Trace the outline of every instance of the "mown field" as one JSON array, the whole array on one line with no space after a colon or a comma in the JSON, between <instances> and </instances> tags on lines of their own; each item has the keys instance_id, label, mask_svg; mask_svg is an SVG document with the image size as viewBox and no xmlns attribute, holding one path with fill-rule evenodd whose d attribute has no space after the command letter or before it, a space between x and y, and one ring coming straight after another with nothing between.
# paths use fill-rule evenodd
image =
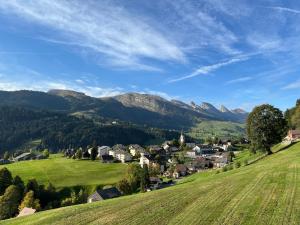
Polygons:
<instances>
[{"instance_id":1,"label":"mown field","mask_svg":"<svg viewBox=\"0 0 300 225\"><path fill-rule=\"evenodd\" d=\"M188 136L189 135L194 138L199 139L204 139L208 137L214 137L216 136L220 138L240 137L245 135L245 124L231 122L225 121L203 121L199 123L188 132Z\"/></svg>"},{"instance_id":2,"label":"mown field","mask_svg":"<svg viewBox=\"0 0 300 225\"><path fill-rule=\"evenodd\" d=\"M102 185L115 184L125 175L126 165L121 163L105 164L99 162L99 160L94 161L86 160L76 160L64 158L61 154L55 154L51 155L49 159L41 160L36 160L19 162L6 165L0 166L0 168L6 167L12 172L13 176L18 175L25 181L29 179L35 178L38 182L42 184L46 184L50 182L56 187L64 187L79 186Z\"/></svg>"},{"instance_id":3,"label":"mown field","mask_svg":"<svg viewBox=\"0 0 300 225\"><path fill-rule=\"evenodd\" d=\"M32 216L8 220L2 223L6 224L111 224L197 224L263 224L300 224L300 142L285 150L264 158L254 164L218 174L211 172L194 175L192 179L188 179L181 184L166 189L89 204L67 207L38 213Z\"/></svg>"}]
</instances>

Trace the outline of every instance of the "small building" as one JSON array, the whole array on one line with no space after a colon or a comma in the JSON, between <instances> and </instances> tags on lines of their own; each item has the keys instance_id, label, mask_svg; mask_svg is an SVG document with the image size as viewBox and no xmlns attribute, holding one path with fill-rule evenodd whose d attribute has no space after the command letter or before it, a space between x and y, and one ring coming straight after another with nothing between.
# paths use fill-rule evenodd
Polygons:
<instances>
[{"instance_id":1,"label":"small building","mask_svg":"<svg viewBox=\"0 0 300 225\"><path fill-rule=\"evenodd\" d=\"M121 196L121 194L119 190L115 187L111 187L113 188L109 188L102 190L96 190L93 194L89 196L87 202L90 203L103 200L114 198Z\"/></svg>"},{"instance_id":2,"label":"small building","mask_svg":"<svg viewBox=\"0 0 300 225\"><path fill-rule=\"evenodd\" d=\"M286 139L290 141L294 141L300 139L300 130L290 130L289 129L288 134L286 138Z\"/></svg>"},{"instance_id":3,"label":"small building","mask_svg":"<svg viewBox=\"0 0 300 225\"><path fill-rule=\"evenodd\" d=\"M196 143L187 143L184 145L188 148L193 149L196 145Z\"/></svg>"},{"instance_id":4,"label":"small building","mask_svg":"<svg viewBox=\"0 0 300 225\"><path fill-rule=\"evenodd\" d=\"M119 160L123 163L128 162L132 160L132 158L131 154L130 154L126 151L122 150L119 150L115 151L115 158Z\"/></svg>"},{"instance_id":5,"label":"small building","mask_svg":"<svg viewBox=\"0 0 300 225\"><path fill-rule=\"evenodd\" d=\"M214 156L214 167L219 168L221 168L225 166L229 163L231 162L231 156L229 152L224 152L219 154L218 154Z\"/></svg>"},{"instance_id":6,"label":"small building","mask_svg":"<svg viewBox=\"0 0 300 225\"><path fill-rule=\"evenodd\" d=\"M121 150L126 150L126 146L125 146L122 144L117 144L112 147L112 148L114 151Z\"/></svg>"},{"instance_id":7,"label":"small building","mask_svg":"<svg viewBox=\"0 0 300 225\"><path fill-rule=\"evenodd\" d=\"M171 147L167 150L170 152L176 152L180 150L178 147L174 146Z\"/></svg>"},{"instance_id":8,"label":"small building","mask_svg":"<svg viewBox=\"0 0 300 225\"><path fill-rule=\"evenodd\" d=\"M196 158L196 151L192 150L188 150L187 152L186 150L186 156L190 158Z\"/></svg>"},{"instance_id":9,"label":"small building","mask_svg":"<svg viewBox=\"0 0 300 225\"><path fill-rule=\"evenodd\" d=\"M166 151L168 151L171 146L170 143L166 142L162 144L162 148Z\"/></svg>"},{"instance_id":10,"label":"small building","mask_svg":"<svg viewBox=\"0 0 300 225\"><path fill-rule=\"evenodd\" d=\"M11 161L7 159L0 159L0 165L9 164L11 163Z\"/></svg>"},{"instance_id":11,"label":"small building","mask_svg":"<svg viewBox=\"0 0 300 225\"><path fill-rule=\"evenodd\" d=\"M186 166L182 164L177 164L173 173L173 177L177 179L182 176L185 176L186 175L188 170Z\"/></svg>"},{"instance_id":12,"label":"small building","mask_svg":"<svg viewBox=\"0 0 300 225\"><path fill-rule=\"evenodd\" d=\"M14 161L21 161L35 159L35 155L34 154L30 152L25 152L27 153L22 153L22 154L14 158Z\"/></svg>"},{"instance_id":13,"label":"small building","mask_svg":"<svg viewBox=\"0 0 300 225\"><path fill-rule=\"evenodd\" d=\"M198 170L202 170L204 169L213 167L213 165L210 159L200 156L201 157L196 157L196 159L191 162L191 165L193 165L195 169L195 170L200 171Z\"/></svg>"},{"instance_id":14,"label":"small building","mask_svg":"<svg viewBox=\"0 0 300 225\"><path fill-rule=\"evenodd\" d=\"M103 155L109 155L109 150L112 149L108 146L99 146L98 149L98 157L102 156Z\"/></svg>"},{"instance_id":15,"label":"small building","mask_svg":"<svg viewBox=\"0 0 300 225\"><path fill-rule=\"evenodd\" d=\"M109 155L115 158L116 154L115 155L116 151L113 149L109 149Z\"/></svg>"},{"instance_id":16,"label":"small building","mask_svg":"<svg viewBox=\"0 0 300 225\"><path fill-rule=\"evenodd\" d=\"M16 217L19 217L31 215L35 213L36 211L36 209L24 207L20 212L18 216Z\"/></svg>"},{"instance_id":17,"label":"small building","mask_svg":"<svg viewBox=\"0 0 300 225\"><path fill-rule=\"evenodd\" d=\"M148 168L151 162L150 156L146 155L142 153L140 158L140 162L139 163L142 168L144 168L145 164L146 166L147 164Z\"/></svg>"},{"instance_id":18,"label":"small building","mask_svg":"<svg viewBox=\"0 0 300 225\"><path fill-rule=\"evenodd\" d=\"M134 156L140 155L142 153L146 154L144 155L148 154L144 148L137 144L131 144L133 145L129 145L129 150L131 155Z\"/></svg>"},{"instance_id":19,"label":"small building","mask_svg":"<svg viewBox=\"0 0 300 225\"><path fill-rule=\"evenodd\" d=\"M101 162L104 163L110 163L114 162L114 160L113 156L109 155L102 155L99 157Z\"/></svg>"}]
</instances>

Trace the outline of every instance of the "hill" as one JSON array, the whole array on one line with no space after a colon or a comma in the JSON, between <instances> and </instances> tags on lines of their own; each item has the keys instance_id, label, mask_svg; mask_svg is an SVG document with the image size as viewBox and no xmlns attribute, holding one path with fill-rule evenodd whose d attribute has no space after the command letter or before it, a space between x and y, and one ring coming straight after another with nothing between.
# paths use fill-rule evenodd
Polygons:
<instances>
[{"instance_id":1,"label":"hill","mask_svg":"<svg viewBox=\"0 0 300 225\"><path fill-rule=\"evenodd\" d=\"M188 134L192 137L198 139L204 139L208 137L217 137L223 139L229 139L233 138L244 137L245 135L245 124L238 123L227 121L203 121L201 122L200 122L189 131Z\"/></svg>"},{"instance_id":2,"label":"hill","mask_svg":"<svg viewBox=\"0 0 300 225\"><path fill-rule=\"evenodd\" d=\"M155 95L133 93L129 93L113 97L99 98L94 98L78 92L66 90L51 90L47 93L31 91L16 91L12 92L0 91L0 105L19 106L45 110L57 111L75 115L80 115L99 120L118 120L135 124L168 129L188 129L192 127L200 121L205 120L218 120L225 121L244 122L247 116L246 112L237 109L224 111L224 105L220 111L208 103L203 103L200 107L194 103L188 104L175 100L170 101Z\"/></svg>"},{"instance_id":3,"label":"hill","mask_svg":"<svg viewBox=\"0 0 300 225\"><path fill-rule=\"evenodd\" d=\"M145 127L140 127L129 124L121 123L115 124L102 124L86 118L72 116L64 113L34 109L36 110L20 107L4 106L0 107L0 154L7 150L14 150L26 145L26 143L30 143L34 140L40 139L39 146L35 146L40 149L47 148L54 151L70 147L85 147L92 144L94 140L100 145L113 145L118 143L129 144L135 143L143 145L150 142L161 142L161 140L179 138L179 133L174 131L170 131Z\"/></svg>"},{"instance_id":4,"label":"hill","mask_svg":"<svg viewBox=\"0 0 300 225\"><path fill-rule=\"evenodd\" d=\"M248 166L222 173L204 173L196 174L184 183L168 188L147 193L134 195L90 204L86 204L41 212L31 216L4 221L3 224L73 224L75 220L77 224L263 224L300 224L300 201L298 197L300 189L299 183L300 179L299 173L300 161L300 143L286 149Z\"/></svg>"},{"instance_id":5,"label":"hill","mask_svg":"<svg viewBox=\"0 0 300 225\"><path fill-rule=\"evenodd\" d=\"M126 166L125 164L117 163L108 164L102 163L98 161L84 160L76 160L64 158L60 153L55 155L50 155L49 159L42 160L26 161L10 164L4 166L0 166L0 168L5 167L9 169L12 172L13 176L18 175L26 182L30 179L36 179L39 184L43 184L47 185L50 181L55 187L57 187L89 186L104 185L114 184L121 180L125 172Z\"/></svg>"}]
</instances>

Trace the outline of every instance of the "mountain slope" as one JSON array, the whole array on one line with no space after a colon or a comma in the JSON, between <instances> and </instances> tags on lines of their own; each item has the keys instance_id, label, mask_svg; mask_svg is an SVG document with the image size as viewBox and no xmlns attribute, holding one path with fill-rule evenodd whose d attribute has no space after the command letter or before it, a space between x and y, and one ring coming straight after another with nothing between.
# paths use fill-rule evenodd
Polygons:
<instances>
[{"instance_id":1,"label":"mountain slope","mask_svg":"<svg viewBox=\"0 0 300 225\"><path fill-rule=\"evenodd\" d=\"M149 128L123 124L111 125L104 125L96 123L94 121L83 118L79 118L65 114L41 110L34 110L22 107L0 106L0 154L2 155L3 151L17 149L25 143L35 139L41 139L40 148L48 148L55 151L60 149L67 148L71 145L73 147L85 147L92 144L94 140L100 145L113 145L118 143L127 144L137 143L143 145L150 142L160 141L166 139L178 138L179 134L178 132Z\"/></svg>"},{"instance_id":2,"label":"mountain slope","mask_svg":"<svg viewBox=\"0 0 300 225\"><path fill-rule=\"evenodd\" d=\"M78 92L66 90L52 90L47 93L30 91L20 91L10 92L0 91L0 105L9 105L26 107L45 110L57 111L71 114L87 116L90 118L103 121L103 119L124 121L136 124L169 129L189 129L194 126L200 121L207 120L216 120L240 122L244 122L247 115L247 113L235 111L229 111L223 112L217 109L209 103L204 103L200 106L193 104L189 105L185 103L175 100L169 101L158 96L150 95L146 94L130 93L113 97L99 98L94 98Z\"/></svg>"},{"instance_id":3,"label":"mountain slope","mask_svg":"<svg viewBox=\"0 0 300 225\"><path fill-rule=\"evenodd\" d=\"M300 152L300 142L288 149L267 157L249 166L218 174L212 173L204 173L196 174L189 178L187 182L176 186L148 193L139 194L95 203L68 207L43 212L30 216L4 221L3 224L62 224L66 225L71 224L93 224L188 224L292 224L300 224L300 201L299 197L300 189L300 170L300 160L298 156Z\"/></svg>"}]
</instances>

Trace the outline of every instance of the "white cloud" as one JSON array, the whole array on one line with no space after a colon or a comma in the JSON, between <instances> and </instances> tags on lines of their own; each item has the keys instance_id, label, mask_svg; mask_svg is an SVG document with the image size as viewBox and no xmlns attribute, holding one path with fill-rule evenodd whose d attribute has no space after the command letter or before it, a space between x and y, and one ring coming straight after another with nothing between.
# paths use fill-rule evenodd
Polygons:
<instances>
[{"instance_id":1,"label":"white cloud","mask_svg":"<svg viewBox=\"0 0 300 225\"><path fill-rule=\"evenodd\" d=\"M292 9L293 8L281 7L267 7L267 8L276 10L282 12L287 12L296 14L300 14L300 10Z\"/></svg>"},{"instance_id":2,"label":"white cloud","mask_svg":"<svg viewBox=\"0 0 300 225\"><path fill-rule=\"evenodd\" d=\"M281 88L283 90L288 90L300 88L300 80L293 82Z\"/></svg>"},{"instance_id":3,"label":"white cloud","mask_svg":"<svg viewBox=\"0 0 300 225\"><path fill-rule=\"evenodd\" d=\"M185 55L180 48L176 44L169 40L160 32L145 22L136 15L131 15L123 8L101 1L101 4L83 4L79 1L67 1L51 0L27 1L9 0L11 1L0 0L0 9L8 13L14 13L21 17L33 22L50 27L61 32L62 40L58 40L57 42L83 47L106 56L100 59L102 61L106 59L108 63L118 66L125 67L138 67L141 69L153 69L152 65L147 65L141 62L144 58L159 60L167 60L179 62L184 62L186 59Z\"/></svg>"},{"instance_id":4,"label":"white cloud","mask_svg":"<svg viewBox=\"0 0 300 225\"><path fill-rule=\"evenodd\" d=\"M241 58L236 58L230 59L226 61L221 62L214 64L206 66L203 66L197 69L189 75L185 76L170 80L169 83L177 82L180 81L191 78L201 75L204 75L219 69L219 68L242 61L244 61L248 59L248 57L239 57Z\"/></svg>"},{"instance_id":5,"label":"white cloud","mask_svg":"<svg viewBox=\"0 0 300 225\"><path fill-rule=\"evenodd\" d=\"M246 77L239 78L231 80L226 82L227 85L237 83L245 82L253 79L253 77L246 76Z\"/></svg>"}]
</instances>

